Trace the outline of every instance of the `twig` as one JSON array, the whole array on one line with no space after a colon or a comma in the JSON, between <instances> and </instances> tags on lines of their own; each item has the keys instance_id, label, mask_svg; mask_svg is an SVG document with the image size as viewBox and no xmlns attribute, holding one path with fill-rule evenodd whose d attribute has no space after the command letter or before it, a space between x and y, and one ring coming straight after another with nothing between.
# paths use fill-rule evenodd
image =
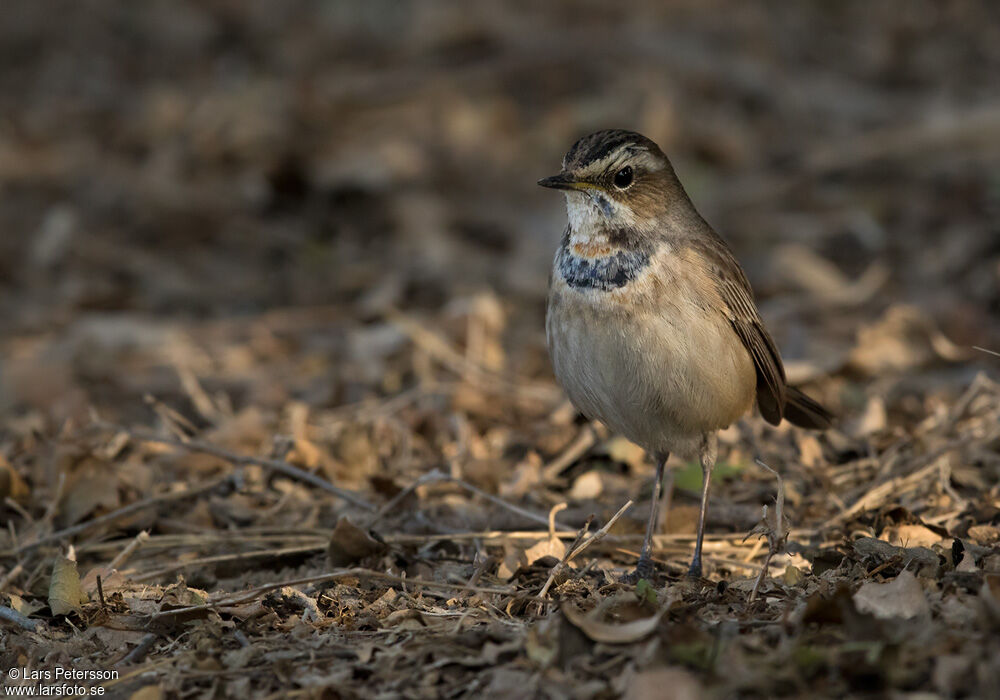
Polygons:
<instances>
[{"instance_id":1,"label":"twig","mask_svg":"<svg viewBox=\"0 0 1000 700\"><path fill-rule=\"evenodd\" d=\"M39 622L31 619L7 606L0 606L0 619L8 621L21 627L26 630L33 632L37 630Z\"/></svg>"},{"instance_id":2,"label":"twig","mask_svg":"<svg viewBox=\"0 0 1000 700\"><path fill-rule=\"evenodd\" d=\"M463 588L458 597L463 600L468 593L472 592L471 587L475 586L487 569L491 568L497 561L496 557L487 555L481 559L473 573Z\"/></svg>"},{"instance_id":3,"label":"twig","mask_svg":"<svg viewBox=\"0 0 1000 700\"><path fill-rule=\"evenodd\" d=\"M558 574L571 560L590 546L598 542L606 536L610 529L627 510L634 504L630 499L603 527L591 537L586 539L581 542L579 537L572 547L568 549L563 559L552 570L538 597L544 599L552 583ZM587 524L581 532L585 532L586 527L590 525L588 519Z\"/></svg>"},{"instance_id":4,"label":"twig","mask_svg":"<svg viewBox=\"0 0 1000 700\"><path fill-rule=\"evenodd\" d=\"M937 460L949 452L959 449L968 444L968 439L959 439L947 443L923 458L925 466L903 477L896 477L875 485L870 488L849 507L826 521L818 531L826 531L845 522L857 513L879 506L889 497L898 492L904 487L919 482L929 474L939 469Z\"/></svg>"},{"instance_id":5,"label":"twig","mask_svg":"<svg viewBox=\"0 0 1000 700\"><path fill-rule=\"evenodd\" d=\"M479 587L469 587L463 583L447 583L409 577L403 577L362 568L350 568L321 575L267 584L231 597L225 597L207 603L158 612L151 615L151 619L156 619L212 609L222 606L228 607L248 602L274 590L278 590L284 587L320 583L347 577L372 578L402 584L452 590L469 590L475 592L506 595L516 594L516 589L510 589Z\"/></svg>"},{"instance_id":6,"label":"twig","mask_svg":"<svg viewBox=\"0 0 1000 700\"><path fill-rule=\"evenodd\" d=\"M445 479L460 486L470 492L488 501L528 519L547 525L549 525L549 517L536 513L506 501L483 490L461 479L455 478L448 475L443 475ZM569 526L555 521L558 526L563 529L569 529Z\"/></svg>"},{"instance_id":7,"label":"twig","mask_svg":"<svg viewBox=\"0 0 1000 700\"><path fill-rule=\"evenodd\" d=\"M21 563L18 563L0 579L0 592L1 594L14 579L17 576L23 571L23 567Z\"/></svg>"},{"instance_id":8,"label":"twig","mask_svg":"<svg viewBox=\"0 0 1000 700\"><path fill-rule=\"evenodd\" d=\"M553 506L550 510L548 516L549 539L556 539L555 533L556 531L556 522L555 518L556 514L567 508L569 504L562 502Z\"/></svg>"},{"instance_id":9,"label":"twig","mask_svg":"<svg viewBox=\"0 0 1000 700\"><path fill-rule=\"evenodd\" d=\"M121 567L124 563L135 551L140 546L149 539L149 533L145 530L143 530L131 540L127 546L108 564L107 568L110 572Z\"/></svg>"},{"instance_id":10,"label":"twig","mask_svg":"<svg viewBox=\"0 0 1000 700\"><path fill-rule=\"evenodd\" d=\"M125 665L129 664L138 663L142 661L152 646L158 640L158 635L154 633L148 633L142 638L137 646L122 659L121 663Z\"/></svg>"},{"instance_id":11,"label":"twig","mask_svg":"<svg viewBox=\"0 0 1000 700\"><path fill-rule=\"evenodd\" d=\"M169 492L137 501L118 509L92 519L50 534L28 543L22 544L11 550L0 552L0 556L10 556L20 554L34 549L41 546L74 536L98 526L109 523L131 514L159 504L177 501L196 496L213 489L231 478L231 474L179 492Z\"/></svg>"},{"instance_id":12,"label":"twig","mask_svg":"<svg viewBox=\"0 0 1000 700\"><path fill-rule=\"evenodd\" d=\"M66 472L59 472L58 480L55 492L46 509L41 521L46 525L46 530L51 525L57 512L65 488L66 478Z\"/></svg>"},{"instance_id":13,"label":"twig","mask_svg":"<svg viewBox=\"0 0 1000 700\"><path fill-rule=\"evenodd\" d=\"M104 594L102 580L100 575L96 575L96 583L99 596L99 600L100 604L102 610L106 610L107 606Z\"/></svg>"},{"instance_id":14,"label":"twig","mask_svg":"<svg viewBox=\"0 0 1000 700\"><path fill-rule=\"evenodd\" d=\"M321 477L298 468L284 461L260 457L239 454L212 444L196 440L184 441L157 435L148 431L132 429L105 423L97 423L98 426L107 429L124 431L136 440L163 444L194 452L198 452L215 456L235 464L260 466L331 493L352 504L369 511L374 511L375 507L370 503L351 491L337 487Z\"/></svg>"},{"instance_id":15,"label":"twig","mask_svg":"<svg viewBox=\"0 0 1000 700\"><path fill-rule=\"evenodd\" d=\"M135 576L129 578L133 581L140 582L153 580L167 574L186 569L194 566L203 567L208 565L226 562L238 561L268 557L276 557L320 551L327 548L328 543L321 544L246 552L205 557L171 565Z\"/></svg>"},{"instance_id":16,"label":"twig","mask_svg":"<svg viewBox=\"0 0 1000 700\"><path fill-rule=\"evenodd\" d=\"M409 337L411 341L444 366L467 380L473 380L476 385L485 388L501 388L525 399L547 402L558 399L562 394L552 385L530 385L519 382L515 379L492 371L470 360L452 347L447 341L398 310L391 309L385 313L386 319Z\"/></svg>"},{"instance_id":17,"label":"twig","mask_svg":"<svg viewBox=\"0 0 1000 700\"><path fill-rule=\"evenodd\" d=\"M763 523L769 547L757 578L749 596L747 606L752 606L767 574L772 557L783 547L787 534L784 527L783 518L784 491L782 478L778 472L771 468L760 458L755 458L756 463L774 475L777 481L777 492L775 502L775 527L770 527L767 522L767 505L763 506Z\"/></svg>"},{"instance_id":18,"label":"twig","mask_svg":"<svg viewBox=\"0 0 1000 700\"><path fill-rule=\"evenodd\" d=\"M545 583L538 596L540 598L545 598L551 585L556 577L565 567L568 561L569 556L584 538L594 517L593 513L587 519L585 523L580 529L572 545L564 551L563 558L551 569L550 574ZM550 528L550 540L554 538L554 529Z\"/></svg>"},{"instance_id":19,"label":"twig","mask_svg":"<svg viewBox=\"0 0 1000 700\"><path fill-rule=\"evenodd\" d=\"M372 529L374 525L395 508L408 496L421 486L430 483L449 479L451 478L438 470L434 470L416 479L412 484L401 491L380 508L365 525L366 529Z\"/></svg>"},{"instance_id":20,"label":"twig","mask_svg":"<svg viewBox=\"0 0 1000 700\"><path fill-rule=\"evenodd\" d=\"M594 536L585 540L581 543L572 551L567 559L567 563L589 547L597 543L607 536L611 528L627 511L634 503L630 498L619 510Z\"/></svg>"},{"instance_id":21,"label":"twig","mask_svg":"<svg viewBox=\"0 0 1000 700\"><path fill-rule=\"evenodd\" d=\"M488 530L482 531L429 534L425 535L396 533L382 535L387 544L408 545L417 545L440 541L464 541L480 539L486 541L493 541L507 539L537 539L548 535L547 531L535 530ZM655 547L660 548L669 543L691 543L697 536L693 533L672 533L654 535ZM726 543L744 541L747 537L738 533L705 533L704 539L706 546L715 542ZM645 535L637 534L611 536L613 541L618 543L641 542ZM809 528L799 528L791 531L790 535L800 538L809 538L817 534L817 530ZM555 533L561 540L575 537L579 531L566 529Z\"/></svg>"},{"instance_id":22,"label":"twig","mask_svg":"<svg viewBox=\"0 0 1000 700\"><path fill-rule=\"evenodd\" d=\"M562 453L542 469L542 477L546 482L555 478L564 470L585 454L596 443L596 435L592 425L588 424L582 428L579 434Z\"/></svg>"}]
</instances>

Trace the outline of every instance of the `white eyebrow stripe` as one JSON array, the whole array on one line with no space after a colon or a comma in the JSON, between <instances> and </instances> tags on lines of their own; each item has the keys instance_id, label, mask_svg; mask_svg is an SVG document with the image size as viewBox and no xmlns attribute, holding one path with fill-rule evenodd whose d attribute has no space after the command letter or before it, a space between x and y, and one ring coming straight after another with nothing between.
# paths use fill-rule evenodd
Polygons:
<instances>
[{"instance_id":1,"label":"white eyebrow stripe","mask_svg":"<svg viewBox=\"0 0 1000 700\"><path fill-rule=\"evenodd\" d=\"M605 171L613 163L623 160L622 156L629 155L639 150L648 150L632 144L624 144L606 156L597 161L592 162L579 172L583 176L591 176Z\"/></svg>"}]
</instances>

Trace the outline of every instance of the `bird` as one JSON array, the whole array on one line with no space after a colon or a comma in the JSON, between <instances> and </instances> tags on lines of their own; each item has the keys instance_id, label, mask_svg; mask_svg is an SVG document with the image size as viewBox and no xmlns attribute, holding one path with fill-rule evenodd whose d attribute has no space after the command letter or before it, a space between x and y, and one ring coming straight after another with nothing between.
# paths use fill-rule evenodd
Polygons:
<instances>
[{"instance_id":1,"label":"bird","mask_svg":"<svg viewBox=\"0 0 1000 700\"><path fill-rule=\"evenodd\" d=\"M711 474L717 455L717 433L756 407L767 422L777 426L783 419L808 430L831 427L832 412L787 382L779 350L760 316L748 278L727 244L699 214L659 145L635 131L608 129L582 137L566 152L560 173L539 180L537 185L564 191L568 222L554 257L546 306L546 340L554 374L575 407L589 419L596 419L646 450L656 465L651 509L636 569L624 580L655 577L651 552L665 465L670 454L699 462L703 478L695 547L688 575L702 577L702 551Z\"/></svg>"}]
</instances>

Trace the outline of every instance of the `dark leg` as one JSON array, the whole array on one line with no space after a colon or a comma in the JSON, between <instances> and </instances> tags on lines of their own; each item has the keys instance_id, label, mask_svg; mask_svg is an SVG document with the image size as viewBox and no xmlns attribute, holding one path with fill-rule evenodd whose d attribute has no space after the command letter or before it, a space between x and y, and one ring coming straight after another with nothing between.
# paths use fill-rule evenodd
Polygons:
<instances>
[{"instance_id":1,"label":"dark leg","mask_svg":"<svg viewBox=\"0 0 1000 700\"><path fill-rule=\"evenodd\" d=\"M664 477L664 468L669 455L665 453L655 456L656 464L656 472L651 500L651 507L646 532L635 571L622 579L626 582L634 583L641 579L651 579L656 572L651 558L652 542L656 529L657 517L661 508L660 495ZM672 491L672 474L668 486Z\"/></svg>"},{"instance_id":2,"label":"dark leg","mask_svg":"<svg viewBox=\"0 0 1000 700\"><path fill-rule=\"evenodd\" d=\"M717 449L717 443L716 434L705 434L700 451L699 458L703 473L703 482L700 513L698 523L695 550L691 566L688 573L689 576L698 577L702 576L702 549L707 510L711 473L716 459Z\"/></svg>"}]
</instances>

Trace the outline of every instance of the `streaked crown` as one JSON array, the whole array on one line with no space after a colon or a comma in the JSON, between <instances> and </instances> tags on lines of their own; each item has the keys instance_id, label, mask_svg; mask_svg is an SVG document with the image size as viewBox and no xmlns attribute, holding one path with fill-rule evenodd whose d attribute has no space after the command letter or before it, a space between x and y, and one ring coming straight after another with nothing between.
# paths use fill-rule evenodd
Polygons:
<instances>
[{"instance_id":1,"label":"streaked crown","mask_svg":"<svg viewBox=\"0 0 1000 700\"><path fill-rule=\"evenodd\" d=\"M563 159L562 166L564 170L575 171L586 169L599 162L613 158L624 152L634 152L646 151L663 156L658 146L651 140L636 132L618 129L610 129L595 132L581 138L572 146Z\"/></svg>"}]
</instances>

